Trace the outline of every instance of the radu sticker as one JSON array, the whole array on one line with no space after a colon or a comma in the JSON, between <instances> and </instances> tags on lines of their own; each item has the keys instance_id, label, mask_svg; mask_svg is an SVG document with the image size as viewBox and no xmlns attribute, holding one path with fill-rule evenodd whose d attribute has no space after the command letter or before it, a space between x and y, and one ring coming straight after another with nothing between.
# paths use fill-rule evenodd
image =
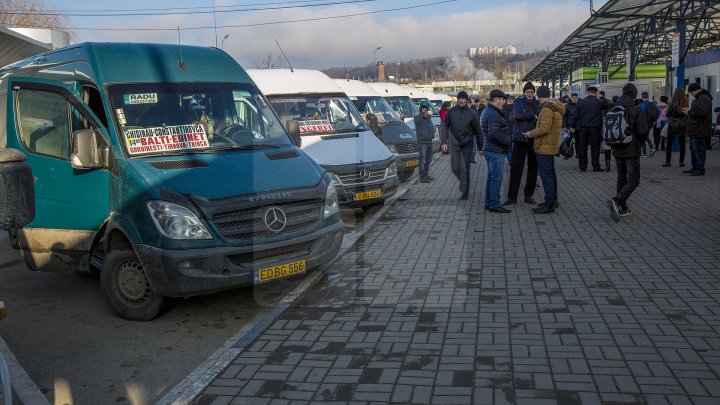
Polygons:
<instances>
[{"instance_id":1,"label":"radu sticker","mask_svg":"<svg viewBox=\"0 0 720 405\"><path fill-rule=\"evenodd\" d=\"M306 121L299 121L300 133L325 132L331 132L335 129L328 120L308 120Z\"/></svg>"},{"instance_id":2,"label":"radu sticker","mask_svg":"<svg viewBox=\"0 0 720 405\"><path fill-rule=\"evenodd\" d=\"M152 104L157 103L157 93L142 93L138 94L124 94L124 102L126 105L143 104Z\"/></svg>"},{"instance_id":3,"label":"radu sticker","mask_svg":"<svg viewBox=\"0 0 720 405\"><path fill-rule=\"evenodd\" d=\"M199 124L191 124L189 125L181 125L149 128L133 129L126 129L124 133L129 153L132 155L180 150L209 148L209 144L204 127Z\"/></svg>"}]
</instances>

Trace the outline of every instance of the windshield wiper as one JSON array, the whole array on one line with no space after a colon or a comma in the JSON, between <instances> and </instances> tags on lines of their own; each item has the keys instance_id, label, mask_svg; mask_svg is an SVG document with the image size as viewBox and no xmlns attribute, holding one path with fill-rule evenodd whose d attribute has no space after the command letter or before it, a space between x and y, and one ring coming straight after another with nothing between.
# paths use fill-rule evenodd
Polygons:
<instances>
[{"instance_id":1,"label":"windshield wiper","mask_svg":"<svg viewBox=\"0 0 720 405\"><path fill-rule=\"evenodd\" d=\"M213 151L224 150L257 150L269 148L279 148L284 147L279 145L265 144L246 144L242 145L232 145L225 147L217 148Z\"/></svg>"}]
</instances>

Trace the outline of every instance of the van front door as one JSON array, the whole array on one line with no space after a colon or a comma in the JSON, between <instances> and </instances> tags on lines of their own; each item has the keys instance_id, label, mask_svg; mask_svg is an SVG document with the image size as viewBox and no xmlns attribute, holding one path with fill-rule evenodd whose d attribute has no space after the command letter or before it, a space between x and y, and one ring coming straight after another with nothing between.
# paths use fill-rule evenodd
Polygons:
<instances>
[{"instance_id":1,"label":"van front door","mask_svg":"<svg viewBox=\"0 0 720 405\"><path fill-rule=\"evenodd\" d=\"M17 143L16 147L24 152L35 177L36 211L35 219L20 233L20 245L26 258L26 262L31 269L56 271L75 270L87 270L90 248L95 234L109 215L109 178L112 174L103 169L81 170L73 169L70 162L72 147L72 132L82 129L94 128L107 137L106 131L84 103L69 89L44 83L24 83L12 83L12 97L9 101L15 114L15 137L9 137L8 144L12 140Z\"/></svg>"}]
</instances>

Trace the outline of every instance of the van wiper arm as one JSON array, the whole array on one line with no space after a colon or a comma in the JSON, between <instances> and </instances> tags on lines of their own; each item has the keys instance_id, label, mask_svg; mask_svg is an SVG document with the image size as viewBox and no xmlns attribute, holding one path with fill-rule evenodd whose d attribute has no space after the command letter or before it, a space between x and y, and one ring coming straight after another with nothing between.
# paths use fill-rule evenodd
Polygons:
<instances>
[{"instance_id":1,"label":"van wiper arm","mask_svg":"<svg viewBox=\"0 0 720 405\"><path fill-rule=\"evenodd\" d=\"M246 144L242 145L235 145L214 149L217 150L257 150L271 148L279 148L283 147L279 145L265 144Z\"/></svg>"}]
</instances>

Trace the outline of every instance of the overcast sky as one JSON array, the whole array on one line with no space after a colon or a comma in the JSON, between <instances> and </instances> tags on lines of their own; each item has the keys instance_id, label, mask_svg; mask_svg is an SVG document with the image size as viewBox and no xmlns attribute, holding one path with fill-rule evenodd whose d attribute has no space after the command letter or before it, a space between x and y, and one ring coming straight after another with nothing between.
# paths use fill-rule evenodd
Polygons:
<instances>
[{"instance_id":1,"label":"overcast sky","mask_svg":"<svg viewBox=\"0 0 720 405\"><path fill-rule=\"evenodd\" d=\"M224 43L224 49L246 68L259 67L270 52L274 58L281 56L274 39L279 42L295 68L321 68L372 64L375 47L382 45L376 60L395 61L464 53L468 47L515 45L522 52L555 47L589 17L589 2L581 0L534 0L524 1L502 0L367 0L363 1L333 0L282 1L276 0L215 0L215 15L200 11L212 11L213 0L126 0L122 1L46 0L46 4L62 10L69 15L69 27L77 33L75 41L107 41L178 42L178 25L182 44L215 45L215 26L217 26L218 47L226 33L230 34ZM187 13L180 15L145 16L80 16L72 14L117 12L130 13L158 13L157 9L170 9ZM277 7L277 9L234 12L225 12L230 9ZM274 22L307 19L311 21L249 26ZM148 28L169 28L168 32L143 30ZM593 6L597 9L607 0L595 0ZM99 27L119 29L112 31L89 29ZM280 8L300 5L305 7Z\"/></svg>"}]
</instances>

